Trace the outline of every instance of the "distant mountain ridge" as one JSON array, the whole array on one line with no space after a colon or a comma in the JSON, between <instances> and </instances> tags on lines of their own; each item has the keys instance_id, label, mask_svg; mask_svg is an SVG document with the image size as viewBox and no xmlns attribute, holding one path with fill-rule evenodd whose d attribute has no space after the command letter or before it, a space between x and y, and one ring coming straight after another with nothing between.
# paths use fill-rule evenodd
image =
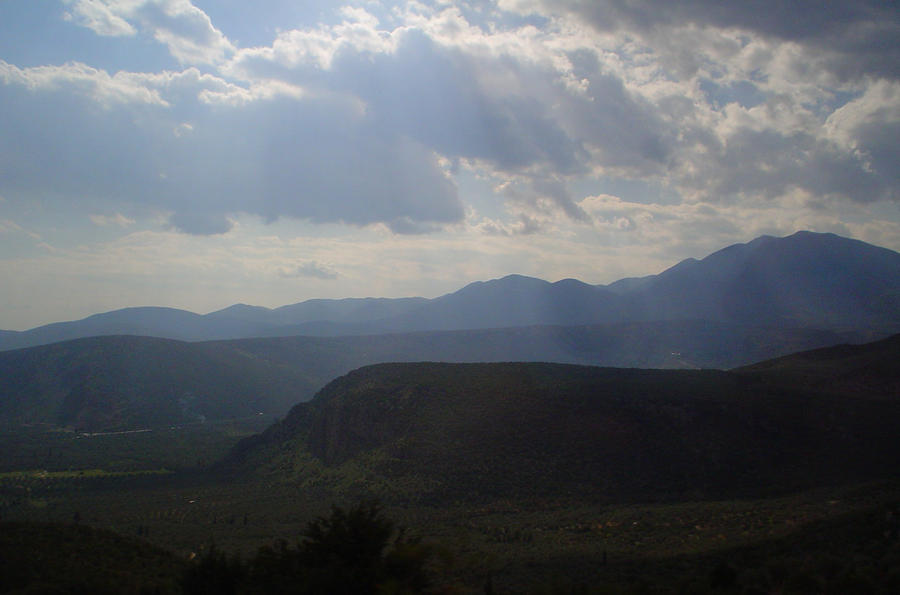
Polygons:
<instances>
[{"instance_id":1,"label":"distant mountain ridge","mask_svg":"<svg viewBox=\"0 0 900 595\"><path fill-rule=\"evenodd\" d=\"M311 300L274 309L239 304L204 315L168 308L130 308L94 315L78 321L56 323L21 332L0 331L0 350L38 345L87 336L133 334L190 341L299 335L336 336L546 325L579 325L647 321L706 320L745 325L764 325L889 334L900 330L900 253L831 234L799 232L784 238L766 236L724 248L700 260L687 259L655 276L623 279L606 286L594 286L570 278L554 283L519 275L470 284L457 291L437 298L352 298L337 300Z\"/></svg>"},{"instance_id":2,"label":"distant mountain ridge","mask_svg":"<svg viewBox=\"0 0 900 595\"><path fill-rule=\"evenodd\" d=\"M678 321L571 327L529 327L459 331L441 331L349 337L277 337L205 342L189 342L138 336L110 336L83 338L0 353L0 424L40 423L96 431L148 428L204 420L213 421L262 414L281 415L298 402L307 400L329 381L356 368L377 363L422 361L463 362L541 361L612 366L670 368L731 367L808 348L831 345L846 339L829 331L747 327L712 322Z\"/></svg>"}]
</instances>

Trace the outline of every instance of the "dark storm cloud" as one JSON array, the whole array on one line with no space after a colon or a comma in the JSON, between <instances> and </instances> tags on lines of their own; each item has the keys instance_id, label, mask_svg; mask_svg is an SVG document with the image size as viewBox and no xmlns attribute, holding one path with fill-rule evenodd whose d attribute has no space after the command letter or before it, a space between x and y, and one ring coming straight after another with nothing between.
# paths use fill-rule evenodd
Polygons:
<instances>
[{"instance_id":1,"label":"dark storm cloud","mask_svg":"<svg viewBox=\"0 0 900 595\"><path fill-rule=\"evenodd\" d=\"M735 28L781 40L798 42L825 53L824 61L834 73L843 78L855 78L865 74L893 78L900 78L900 11L895 3L876 0L865 0L845 2L808 0L768 0L723 2L716 0L690 0L682 2L671 2L663 0L549 0L540 3L549 13L565 11L584 19L600 31L635 30L649 36L663 34L667 27L691 24L724 28Z\"/></svg>"},{"instance_id":2,"label":"dark storm cloud","mask_svg":"<svg viewBox=\"0 0 900 595\"><path fill-rule=\"evenodd\" d=\"M897 182L895 170L883 175L868 168L854 154L820 141L806 133L784 134L774 130L756 130L744 129L731 134L726 145L720 146L718 151L706 154L706 160L695 160L699 166L693 176L680 179L682 186L702 193L708 198L748 195L777 197L796 189L804 190L814 196L836 196L862 203L897 198Z\"/></svg>"},{"instance_id":3,"label":"dark storm cloud","mask_svg":"<svg viewBox=\"0 0 900 595\"><path fill-rule=\"evenodd\" d=\"M502 50L489 51L477 43L455 45L437 42L420 30L411 29L393 33L394 47L377 52L348 43L337 45L326 65L309 57L310 33L292 32L283 37L276 52L247 51L232 64L233 71L251 80L277 78L314 90L323 89L356 97L365 105L366 116L380 136L401 135L454 161L465 159L484 163L497 175L521 177L516 192L503 192L505 198L533 206L537 200L548 199L574 220L584 220L584 215L566 190L564 178L589 174L598 163L632 175L659 174L669 158L677 131L660 117L651 104L627 90L621 80L605 70L594 54L572 54L574 74L586 88L573 93L559 71L548 62ZM407 225L397 221L390 226L397 232L407 232Z\"/></svg>"}]
</instances>

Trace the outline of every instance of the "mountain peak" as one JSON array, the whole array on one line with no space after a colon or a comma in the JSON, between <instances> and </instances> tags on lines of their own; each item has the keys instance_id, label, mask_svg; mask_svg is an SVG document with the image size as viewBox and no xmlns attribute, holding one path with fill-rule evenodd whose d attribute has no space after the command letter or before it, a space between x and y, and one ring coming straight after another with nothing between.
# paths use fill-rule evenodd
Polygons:
<instances>
[{"instance_id":1,"label":"mountain peak","mask_svg":"<svg viewBox=\"0 0 900 595\"><path fill-rule=\"evenodd\" d=\"M574 325L619 322L675 320L708 320L756 326L761 325L886 333L900 331L900 253L829 233L799 231L785 237L761 236L747 243L730 245L701 259L688 258L657 275L624 279L606 286L592 286L572 278L553 282L518 274L471 283L457 291L435 298L309 300L275 309L239 304L203 316L182 310L152 307L130 308L95 315L80 321L57 323L19 333L0 333L0 350L37 345L78 337L114 334L133 334L191 340L298 335L355 335L540 325Z\"/></svg>"},{"instance_id":2,"label":"mountain peak","mask_svg":"<svg viewBox=\"0 0 900 595\"><path fill-rule=\"evenodd\" d=\"M543 287L551 284L544 280L519 274L510 274L503 277L484 281L477 281L470 283L459 290L445 296L467 293L471 291L487 288L508 290L512 289L534 287Z\"/></svg>"}]
</instances>

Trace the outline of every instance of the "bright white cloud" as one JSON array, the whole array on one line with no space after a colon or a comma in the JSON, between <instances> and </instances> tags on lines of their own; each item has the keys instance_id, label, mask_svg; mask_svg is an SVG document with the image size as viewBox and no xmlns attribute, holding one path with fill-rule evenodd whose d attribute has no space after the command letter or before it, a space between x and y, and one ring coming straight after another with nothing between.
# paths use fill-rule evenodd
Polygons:
<instances>
[{"instance_id":1,"label":"bright white cloud","mask_svg":"<svg viewBox=\"0 0 900 595\"><path fill-rule=\"evenodd\" d=\"M0 80L3 84L21 86L33 91L61 92L90 97L105 106L130 103L168 105L157 90L142 84L141 78L128 73L117 73L113 75L81 63L69 63L62 66L45 66L26 68L19 68L0 59Z\"/></svg>"},{"instance_id":2,"label":"bright white cloud","mask_svg":"<svg viewBox=\"0 0 900 595\"><path fill-rule=\"evenodd\" d=\"M235 50L233 45L212 23L208 16L188 0L66 0L73 7L67 15L70 19L100 35L116 36L136 34L137 30L133 25L150 34L159 42L166 46L173 57L183 64L214 64L222 61Z\"/></svg>"},{"instance_id":3,"label":"bright white cloud","mask_svg":"<svg viewBox=\"0 0 900 595\"><path fill-rule=\"evenodd\" d=\"M102 0L79 0L75 2L69 2L72 6L71 12L65 14L66 18L95 31L98 35L111 36L124 36L136 34L136 30L111 7L109 3Z\"/></svg>"}]
</instances>

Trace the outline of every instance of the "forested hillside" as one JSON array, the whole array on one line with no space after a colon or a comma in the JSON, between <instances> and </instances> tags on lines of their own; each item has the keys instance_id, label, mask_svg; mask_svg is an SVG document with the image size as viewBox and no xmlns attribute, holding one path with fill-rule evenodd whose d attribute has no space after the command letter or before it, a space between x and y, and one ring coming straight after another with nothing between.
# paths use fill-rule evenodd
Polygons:
<instances>
[{"instance_id":1,"label":"forested hillside","mask_svg":"<svg viewBox=\"0 0 900 595\"><path fill-rule=\"evenodd\" d=\"M883 394L873 390L862 396L853 391L811 392L804 383L770 382L747 372L617 369L548 364L382 364L359 369L328 384L311 402L298 405L280 424L240 444L230 463L256 470L260 466L285 477L363 475L355 479L368 485L417 485L423 497L461 497L582 492L602 498L712 497L728 494L763 493L891 475L900 463L900 402L887 383ZM894 339L871 346L847 348L837 365L858 358L898 357L898 342ZM848 368L845 377L871 377L878 370Z\"/></svg>"}]
</instances>

